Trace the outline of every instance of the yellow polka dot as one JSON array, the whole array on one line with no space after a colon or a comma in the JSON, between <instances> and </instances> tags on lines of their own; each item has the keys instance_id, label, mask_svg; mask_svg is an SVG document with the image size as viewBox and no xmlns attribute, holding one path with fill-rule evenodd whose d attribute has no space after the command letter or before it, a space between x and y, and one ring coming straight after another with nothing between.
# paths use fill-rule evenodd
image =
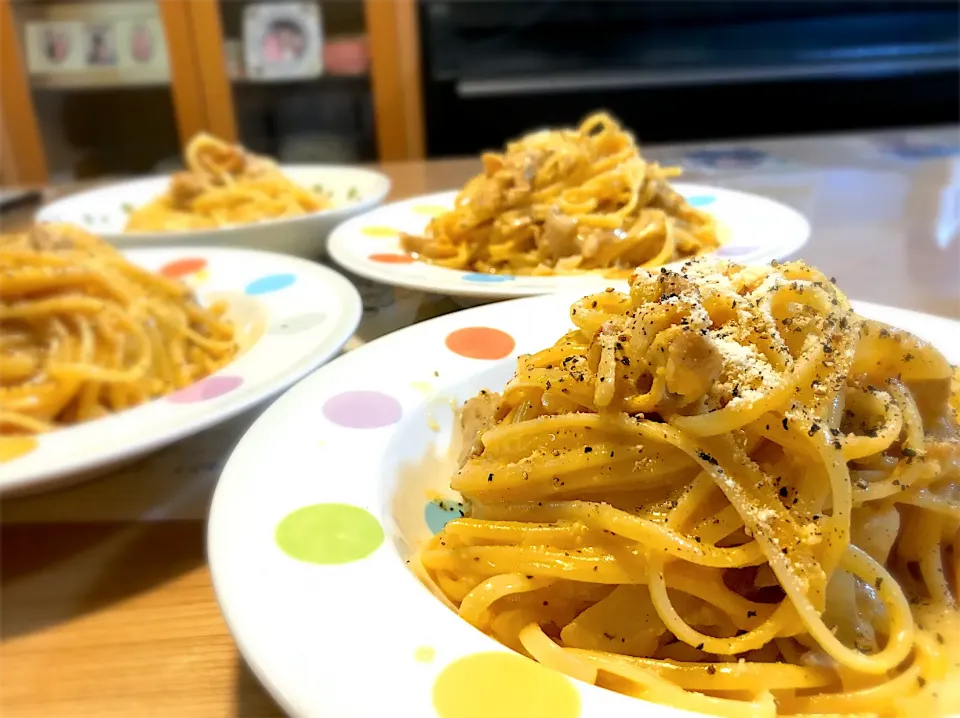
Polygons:
<instances>
[{"instance_id":1,"label":"yellow polka dot","mask_svg":"<svg viewBox=\"0 0 960 718\"><path fill-rule=\"evenodd\" d=\"M372 237L394 237L398 235L398 230L392 228L380 226L372 226L368 227L365 227L360 230L362 234Z\"/></svg>"},{"instance_id":2,"label":"yellow polka dot","mask_svg":"<svg viewBox=\"0 0 960 718\"><path fill-rule=\"evenodd\" d=\"M426 215L434 217L438 216L447 212L450 208L436 205L419 205L412 208L413 213Z\"/></svg>"},{"instance_id":3,"label":"yellow polka dot","mask_svg":"<svg viewBox=\"0 0 960 718\"><path fill-rule=\"evenodd\" d=\"M8 462L32 452L38 445L37 439L31 436L4 436L0 438L0 463Z\"/></svg>"},{"instance_id":4,"label":"yellow polka dot","mask_svg":"<svg viewBox=\"0 0 960 718\"><path fill-rule=\"evenodd\" d=\"M195 273L192 277L193 281L198 284L203 283L209 280L209 273L206 269L202 269Z\"/></svg>"},{"instance_id":5,"label":"yellow polka dot","mask_svg":"<svg viewBox=\"0 0 960 718\"><path fill-rule=\"evenodd\" d=\"M435 658L435 649L428 646L422 646L417 648L414 654L415 660L422 663L429 663Z\"/></svg>"},{"instance_id":6,"label":"yellow polka dot","mask_svg":"<svg viewBox=\"0 0 960 718\"><path fill-rule=\"evenodd\" d=\"M443 669L434 683L433 696L434 707L441 718L577 718L581 715L580 695L568 678L517 654L501 652L487 652L467 656L452 663Z\"/></svg>"},{"instance_id":7,"label":"yellow polka dot","mask_svg":"<svg viewBox=\"0 0 960 718\"><path fill-rule=\"evenodd\" d=\"M426 381L413 381L411 384L414 389L428 398L432 396L435 390L431 383Z\"/></svg>"}]
</instances>

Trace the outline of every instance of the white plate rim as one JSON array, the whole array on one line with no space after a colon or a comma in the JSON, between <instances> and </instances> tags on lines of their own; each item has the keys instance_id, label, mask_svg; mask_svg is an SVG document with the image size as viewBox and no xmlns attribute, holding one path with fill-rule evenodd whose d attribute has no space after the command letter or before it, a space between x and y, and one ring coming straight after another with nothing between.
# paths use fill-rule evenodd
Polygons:
<instances>
[{"instance_id":1,"label":"white plate rim","mask_svg":"<svg viewBox=\"0 0 960 718\"><path fill-rule=\"evenodd\" d=\"M270 267L276 270L286 269L308 279L316 291L334 295L340 300L331 324L302 332L303 339L312 340L313 348L298 353L271 376L264 379L259 389L243 385L217 399L216 407L204 405L199 412L192 411L179 422L163 431L107 450L94 451L86 455L60 457L33 469L23 469L18 459L0 464L0 495L34 490L67 477L84 474L166 446L184 437L221 423L279 394L335 355L355 332L362 315L362 302L358 290L345 278L328 267L297 257L251 249L216 247L177 248L178 247L131 249L123 254L133 262L162 262L163 258L178 259L180 255L199 256L211 261L224 257L229 261L239 260L252 267ZM134 415L149 431L151 408L166 400L162 398L102 419L59 430L47 436L58 438L69 436L71 442L79 436L89 437L119 427L121 432L129 434L128 421ZM252 348L211 376L233 375L236 366L254 351L263 352L278 343L274 335L267 328ZM269 304L269 293L259 300ZM262 268L253 274L262 274Z\"/></svg>"},{"instance_id":2,"label":"white plate rim","mask_svg":"<svg viewBox=\"0 0 960 718\"><path fill-rule=\"evenodd\" d=\"M118 246L134 248L141 244L152 244L196 241L199 237L208 242L230 243L235 235L247 231L253 226L267 231L319 221L335 221L367 211L379 205L391 192L392 182L389 176L372 169L350 165L324 164L281 164L280 169L286 173L313 172L362 176L376 185L376 190L356 201L315 212L293 217L267 219L251 224L240 224L214 228L187 229L161 232L145 232L129 233L105 230L85 221L70 221ZM61 215L65 208L75 203L100 201L112 195L142 192L157 196L165 190L173 174L164 174L137 178L103 185L55 199L39 208L35 214L35 222L67 222ZM123 201L118 200L121 213Z\"/></svg>"},{"instance_id":3,"label":"white plate rim","mask_svg":"<svg viewBox=\"0 0 960 718\"><path fill-rule=\"evenodd\" d=\"M377 718L386 713L353 708L332 696L351 680L344 645L317 642L317 628L329 616L326 596L310 596L310 611L292 620L305 619L295 636L281 630L298 606L284 605L284 621L273 620L277 608L251 596L256 593L253 577L290 578L282 593L304 586L292 577L331 568L301 563L286 556L272 543L263 550L243 554L242 569L233 566L232 550L248 548L238 534L249 529L250 517L231 517L231 508L251 503L242 497L258 479L247 469L257 441L268 435L287 437L290 420L283 416L306 402L318 405L330 391L330 385L353 366L382 356L386 362L406 345L423 347L423 340L463 327L478 326L508 329L517 336L541 311L564 317L577 293L521 299L473 308L416 324L376 340L336 360L292 388L262 415L242 438L224 468L211 505L207 535L207 553L215 594L226 622L248 664L275 699L292 716L336 715L340 718ZM365 594L352 583L363 573L382 595L390 595L389 604L419 602L415 611L403 616L390 615L390 621L420 625L426 617L441 624L431 635L449 634L465 647L446 651L455 658L472 652L511 651L447 611L403 565L388 537L372 555L351 565L364 568L331 578L331 585L347 583L349 599L361 616L337 615L337 620L355 624L360 618L373 636L384 622L371 619L364 607ZM309 476L302 481L271 479L271 492L288 491L300 499L289 504L286 510L295 510L310 500L344 501L366 508L378 518L387 534L391 523L377 478L363 474L377 465L367 461L351 473L349 486L302 486L316 479ZM931 338L953 363L960 363L960 320L855 300L854 308L861 314ZM633 715L626 709L634 699L572 680L580 695L583 718L605 715ZM366 675L387 676L401 686L423 684L415 674L424 669L409 658L407 667L394 665L384 658L395 635L366 655ZM679 718L696 714L647 702L635 705L653 718ZM366 451L374 455L390 445L390 428L370 431ZM426 367L420 370L397 372L390 378L399 385L424 376ZM410 696L391 693L392 684L382 691L383 712L398 698L408 701ZM405 629L397 629L398 640L408 642L406 653L412 655L417 644ZM459 360L463 375L484 368L474 360ZM504 361L512 365L516 354L530 349L519 345ZM449 375L452 370L443 362L440 369ZM311 577L310 585L328 585Z\"/></svg>"},{"instance_id":4,"label":"white plate rim","mask_svg":"<svg viewBox=\"0 0 960 718\"><path fill-rule=\"evenodd\" d=\"M477 273L441 268L421 262L406 264L386 264L370 261L359 245L366 247L372 240L364 235L364 229L389 227L390 222L382 218L397 214L420 214L425 225L431 216L415 211L419 207L450 207L459 190L450 190L410 198L383 205L339 224L327 238L327 253L343 268L361 277L386 284L427 292L467 297L513 298L576 290L586 293L610 285L625 286L626 280L613 280L594 274L559 276L498 276L497 280L476 281ZM776 218L780 228L771 228L770 236L776 238L776 243L753 245L755 251L740 257L729 257L733 261L745 264L758 264L789 257L805 245L811 236L811 226L806 217L795 208L765 196L722 187L697 183L673 182L672 188L687 197L708 196L721 206L748 203L756 212ZM385 237L377 251L389 254L401 252L398 240ZM727 226L732 236L724 247L737 245L737 227ZM667 266L679 266L682 261Z\"/></svg>"}]
</instances>

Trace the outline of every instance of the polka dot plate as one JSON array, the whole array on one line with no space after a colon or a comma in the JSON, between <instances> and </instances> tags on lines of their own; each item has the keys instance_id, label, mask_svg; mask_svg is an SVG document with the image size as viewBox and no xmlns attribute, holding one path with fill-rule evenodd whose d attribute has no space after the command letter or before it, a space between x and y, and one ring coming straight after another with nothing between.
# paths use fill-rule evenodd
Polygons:
<instances>
[{"instance_id":1,"label":"polka dot plate","mask_svg":"<svg viewBox=\"0 0 960 718\"><path fill-rule=\"evenodd\" d=\"M322 255L327 234L339 223L380 204L387 195L391 184L389 178L378 172L357 167L326 165L285 165L281 168L287 177L302 186L329 193L335 205L329 209L304 215L209 229L124 233L130 212L163 194L169 185L170 176L147 177L99 187L59 199L44 206L37 214L37 221L75 224L123 249L148 247L191 246L228 246L258 249L314 258Z\"/></svg>"},{"instance_id":2,"label":"polka dot plate","mask_svg":"<svg viewBox=\"0 0 960 718\"><path fill-rule=\"evenodd\" d=\"M594 273L568 276L531 276L495 275L447 269L417 261L402 250L400 233L422 234L431 218L453 207L457 192L444 192L385 205L344 222L331 233L328 239L328 252L335 261L353 273L382 283L447 295L495 298L519 297L566 291L588 292L610 285L610 281ZM732 190L686 183L673 183L674 188L692 204L714 215L720 224L723 245L714 255L742 263L759 263L784 258L797 252L809 239L810 227L806 219L794 209L764 197Z\"/></svg>"},{"instance_id":3,"label":"polka dot plate","mask_svg":"<svg viewBox=\"0 0 960 718\"><path fill-rule=\"evenodd\" d=\"M213 500L208 529L208 555L216 593L227 622L251 668L288 713L295 716L361 718L407 715L423 718L669 718L689 715L570 680L512 652L466 623L434 597L409 568L406 561L458 511L458 497L447 488L455 467L451 443L455 421L453 408L485 387L500 390L515 370L515 356L547 347L570 328L568 307L580 294L560 294L481 306L417 324L353 350L312 374L273 404L247 432L225 466ZM960 323L874 305L857 305L861 313L894 323L938 342L954 362L960 359Z\"/></svg>"},{"instance_id":4,"label":"polka dot plate","mask_svg":"<svg viewBox=\"0 0 960 718\"><path fill-rule=\"evenodd\" d=\"M4 495L36 491L67 480L74 480L139 456L228 419L282 391L334 355L356 330L361 314L361 300L354 286L334 271L303 259L251 250L218 248L176 249L137 249L126 253L129 260L145 268L187 282L204 304L223 299L228 303L228 316L235 325L241 351L231 363L206 379L163 398L111 416L34 437L0 437L0 490Z\"/></svg>"}]
</instances>

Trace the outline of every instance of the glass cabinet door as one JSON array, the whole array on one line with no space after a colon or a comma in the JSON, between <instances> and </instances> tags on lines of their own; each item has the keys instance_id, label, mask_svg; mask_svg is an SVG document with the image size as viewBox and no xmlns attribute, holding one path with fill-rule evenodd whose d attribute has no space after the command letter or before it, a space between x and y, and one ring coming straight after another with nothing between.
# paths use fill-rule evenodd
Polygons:
<instances>
[{"instance_id":1,"label":"glass cabinet door","mask_svg":"<svg viewBox=\"0 0 960 718\"><path fill-rule=\"evenodd\" d=\"M334 0L315 2L220 0L216 5L216 18L202 18L206 3L197 3L191 7L197 36L205 36L207 22L222 38L222 59L233 109L233 126L222 120L223 134L234 131L236 140L256 152L267 154L285 163L353 163L376 159L376 145L369 67L370 61L362 0Z\"/></svg>"},{"instance_id":2,"label":"glass cabinet door","mask_svg":"<svg viewBox=\"0 0 960 718\"><path fill-rule=\"evenodd\" d=\"M203 126L202 109L196 98L176 97L172 68L183 67L193 73L189 43L171 43L171 24L186 27L186 0L14 0L9 2L46 163L49 183L94 177L142 174L164 170L179 163L182 137Z\"/></svg>"}]
</instances>

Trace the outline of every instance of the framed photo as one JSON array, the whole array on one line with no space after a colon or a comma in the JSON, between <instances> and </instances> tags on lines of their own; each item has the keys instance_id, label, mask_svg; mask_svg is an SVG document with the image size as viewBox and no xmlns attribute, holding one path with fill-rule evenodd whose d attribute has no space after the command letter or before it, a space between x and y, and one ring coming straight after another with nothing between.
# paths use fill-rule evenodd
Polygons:
<instances>
[{"instance_id":1,"label":"framed photo","mask_svg":"<svg viewBox=\"0 0 960 718\"><path fill-rule=\"evenodd\" d=\"M26 22L24 29L27 61L29 73L42 75L55 73L81 71L85 68L83 40L83 23L71 21L40 22Z\"/></svg>"},{"instance_id":2,"label":"framed photo","mask_svg":"<svg viewBox=\"0 0 960 718\"><path fill-rule=\"evenodd\" d=\"M245 73L250 80L274 81L315 77L322 73L322 33L320 8L316 3L254 3L245 7L243 28Z\"/></svg>"},{"instance_id":3,"label":"framed photo","mask_svg":"<svg viewBox=\"0 0 960 718\"><path fill-rule=\"evenodd\" d=\"M21 29L32 86L48 88L77 88L161 85L170 82L168 50L165 31L157 0L84 0L84 2L20 2L17 15L21 18Z\"/></svg>"},{"instance_id":4,"label":"framed photo","mask_svg":"<svg viewBox=\"0 0 960 718\"><path fill-rule=\"evenodd\" d=\"M115 25L111 22L87 23L84 28L85 36L85 49L86 67L93 68L114 67L118 64Z\"/></svg>"},{"instance_id":5,"label":"framed photo","mask_svg":"<svg viewBox=\"0 0 960 718\"><path fill-rule=\"evenodd\" d=\"M164 73L168 71L168 58L164 31L160 20L156 18L138 18L119 21L116 26L117 30L119 65L126 70Z\"/></svg>"}]
</instances>

